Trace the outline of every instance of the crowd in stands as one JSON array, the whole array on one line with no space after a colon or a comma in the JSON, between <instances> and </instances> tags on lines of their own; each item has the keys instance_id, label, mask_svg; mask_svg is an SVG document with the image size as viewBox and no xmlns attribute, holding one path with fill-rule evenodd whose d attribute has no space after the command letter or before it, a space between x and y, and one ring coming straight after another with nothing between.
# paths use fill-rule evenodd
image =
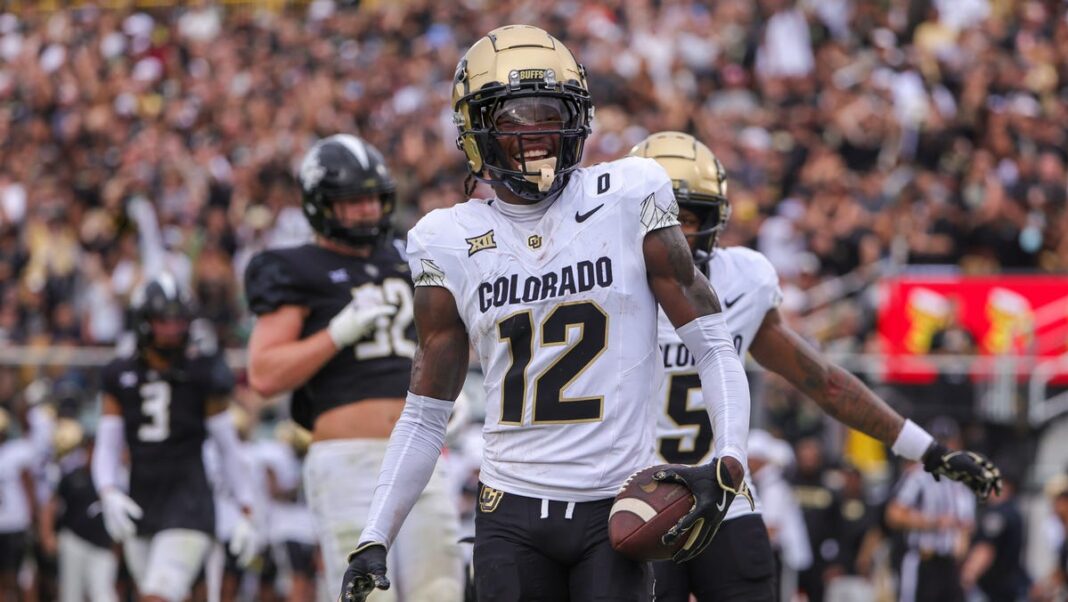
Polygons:
<instances>
[{"instance_id":1,"label":"crowd in stands","mask_svg":"<svg viewBox=\"0 0 1068 602\"><path fill-rule=\"evenodd\" d=\"M117 11L83 4L55 12L24 2L19 11L0 14L0 346L111 346L121 337L129 295L142 275L167 269L191 288L227 347L243 346L250 324L240 279L250 255L268 246L296 244L310 239L294 174L301 155L319 138L339 132L358 133L382 150L398 182L397 231L404 232L429 210L464 201L464 155L457 150L450 101L455 64L467 47L485 32L508 22L538 24L565 42L586 66L596 110L594 132L585 147L585 164L617 159L652 131L683 129L707 143L729 171L732 219L721 244L751 246L766 254L782 276L787 317L803 315L818 303L807 292L843 276L869 281L898 270L920 269L976 273L1068 271L1068 24L1063 3L1037 0L602 0L314 1L280 11L200 0L163 8ZM0 404L12 409L46 397L75 416L91 399L92 375L79 370L51 369L48 392L23 388L38 373L4 368L0 370ZM843 304L828 328L801 330L815 340L863 350L873 342L870 305ZM778 432L795 442L819 432L818 419L791 405L793 432ZM764 396L787 395L770 386Z\"/></svg>"},{"instance_id":2,"label":"crowd in stands","mask_svg":"<svg viewBox=\"0 0 1068 602\"><path fill-rule=\"evenodd\" d=\"M59 11L25 10L0 16L0 340L13 343L110 345L122 329L124 300L141 273L166 267L188 281L229 344L241 344L246 324L239 279L249 255L264 246L306 239L293 174L296 161L315 139L337 132L357 132L382 149L399 181L401 232L428 210L463 200L464 158L455 148L450 102L452 72L461 53L483 32L510 21L541 25L567 43L586 65L597 113L585 163L616 159L652 130L688 130L709 144L729 170L733 219L723 243L753 245L769 256L784 278L788 301L805 308L804 290L828 278L884 265L943 264L971 273L1068 269L1068 215L1065 204L1068 103L1068 22L1057 2L997 0L860 2L847 0L604 1L402 2L339 3L321 0L279 12L192 2L182 7L121 12L85 6Z\"/></svg>"}]
</instances>

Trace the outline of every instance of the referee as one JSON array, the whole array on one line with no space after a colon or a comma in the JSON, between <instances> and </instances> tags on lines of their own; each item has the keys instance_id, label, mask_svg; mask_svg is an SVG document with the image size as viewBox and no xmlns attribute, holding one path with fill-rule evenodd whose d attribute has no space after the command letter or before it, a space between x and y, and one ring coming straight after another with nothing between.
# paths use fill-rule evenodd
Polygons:
<instances>
[{"instance_id":1,"label":"referee","mask_svg":"<svg viewBox=\"0 0 1068 602\"><path fill-rule=\"evenodd\" d=\"M937 480L917 463L908 468L897 486L897 493L888 505L886 515L888 525L905 533L907 548L900 571L900 602L963 602L964 596L960 576L960 562L966 549L974 522L975 508L975 497L969 489L960 483L945 479ZM945 416L933 419L928 431L942 444L953 451L961 449L959 430L955 422Z\"/></svg>"}]
</instances>

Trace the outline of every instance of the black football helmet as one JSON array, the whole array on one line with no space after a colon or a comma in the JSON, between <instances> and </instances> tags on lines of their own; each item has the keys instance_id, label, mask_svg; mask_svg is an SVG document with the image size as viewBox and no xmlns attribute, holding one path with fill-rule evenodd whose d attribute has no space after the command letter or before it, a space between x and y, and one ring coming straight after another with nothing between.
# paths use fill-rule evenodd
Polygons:
<instances>
[{"instance_id":1,"label":"black football helmet","mask_svg":"<svg viewBox=\"0 0 1068 602\"><path fill-rule=\"evenodd\" d=\"M196 314L195 303L187 291L183 290L174 277L168 273L163 273L143 283L134 293L131 299L131 315L137 339L138 349L142 351L150 348L169 359L173 359L184 354L189 340L190 325ZM178 320L184 322L179 336L170 341L159 340L152 321L164 320L168 319Z\"/></svg>"},{"instance_id":2,"label":"black football helmet","mask_svg":"<svg viewBox=\"0 0 1068 602\"><path fill-rule=\"evenodd\" d=\"M585 141L591 132L593 107L586 80L586 70L560 41L541 29L524 25L510 25L493 30L470 48L458 64L453 84L454 121L458 129L457 147L466 154L469 173L479 180L501 183L512 193L525 200L537 201L556 193L566 185L568 174L579 166ZM556 140L555 148L542 147L546 140Z\"/></svg>"},{"instance_id":3,"label":"black football helmet","mask_svg":"<svg viewBox=\"0 0 1068 602\"><path fill-rule=\"evenodd\" d=\"M391 231L391 219L395 206L395 183L379 151L359 137L347 134L337 134L318 141L305 155L300 168L299 179L302 191L302 209L312 228L323 237L348 245L366 245L375 243ZM343 225L333 212L333 203L340 199L356 197L366 195L378 195L382 205L382 216L377 224L352 226Z\"/></svg>"}]
</instances>

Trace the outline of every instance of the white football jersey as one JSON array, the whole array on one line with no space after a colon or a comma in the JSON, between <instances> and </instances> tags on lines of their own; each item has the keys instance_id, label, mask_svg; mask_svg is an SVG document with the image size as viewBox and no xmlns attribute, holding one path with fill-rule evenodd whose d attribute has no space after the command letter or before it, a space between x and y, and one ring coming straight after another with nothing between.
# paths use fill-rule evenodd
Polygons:
<instances>
[{"instance_id":1,"label":"white football jersey","mask_svg":"<svg viewBox=\"0 0 1068 602\"><path fill-rule=\"evenodd\" d=\"M452 294L483 368L487 402L481 480L490 487L523 496L575 502L611 498L630 474L653 462L655 398L660 372L657 338L657 305L647 281L642 242L647 232L677 224L677 208L668 174L651 159L627 158L573 171L567 186L539 220L524 224L510 219L494 206L502 201L473 200L428 214L409 232L408 250L415 286L445 286Z\"/></svg>"},{"instance_id":2,"label":"white football jersey","mask_svg":"<svg viewBox=\"0 0 1068 602\"><path fill-rule=\"evenodd\" d=\"M33 445L28 439L16 438L0 443L0 534L25 531L32 526L32 514L30 504L23 486L22 475L24 471L34 471L37 455Z\"/></svg>"},{"instance_id":3,"label":"white football jersey","mask_svg":"<svg viewBox=\"0 0 1068 602\"><path fill-rule=\"evenodd\" d=\"M661 405L657 426L657 453L661 461L669 463L700 464L711 460L713 445L712 425L703 399L700 381L693 358L662 309L659 313L658 331L661 359L665 374L658 399ZM782 294L775 269L761 253L744 247L716 248L705 270L722 306L728 328L740 357L744 357L767 313L781 303ZM753 511L745 500L736 498L727 514L727 520Z\"/></svg>"}]
</instances>

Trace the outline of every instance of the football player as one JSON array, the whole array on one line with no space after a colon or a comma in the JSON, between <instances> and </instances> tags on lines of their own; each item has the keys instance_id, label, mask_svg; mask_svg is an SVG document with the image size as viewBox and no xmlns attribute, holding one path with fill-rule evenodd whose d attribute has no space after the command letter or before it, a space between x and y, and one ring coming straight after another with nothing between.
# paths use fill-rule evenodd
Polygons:
<instances>
[{"instance_id":1,"label":"football player","mask_svg":"<svg viewBox=\"0 0 1068 602\"><path fill-rule=\"evenodd\" d=\"M336 599L346 564L344 555L356 544L365 523L390 432L402 411L416 349L411 276L400 244L392 234L390 222L394 207L394 182L379 151L356 136L341 134L320 140L304 156L299 175L304 213L317 235L316 242L299 247L264 251L251 260L244 276L249 307L258 317L249 342L251 387L266 396L293 390L291 413L297 423L312 431L313 440L304 463L305 495L316 520L328 582ZM410 602L459 600L462 596L462 561L458 543L459 517L442 471L430 466L435 475L393 550L392 574L400 582L401 598ZM392 591L380 600L395 599Z\"/></svg>"},{"instance_id":2,"label":"football player","mask_svg":"<svg viewBox=\"0 0 1068 602\"><path fill-rule=\"evenodd\" d=\"M693 509L664 536L668 545L683 540L679 560L695 555L710 541L731 498L745 493L744 476L750 401L744 372L723 320L718 299L695 265L678 221L671 181L655 161L632 157L583 169L578 165L594 111L583 68L561 42L534 26L514 25L496 29L475 43L460 61L454 81L453 102L459 138L471 175L490 184L497 196L430 212L408 234L408 253L415 281L415 316L419 346L403 413L392 433L368 519L345 576L342 600L362 600L374 588L387 588L386 559L398 530L431 475L445 436L446 424L466 374L469 344L473 342L485 375L487 410L473 561L478 600L500 602L527 600L648 600L642 565L612 550L606 527L613 498L628 476L653 462L653 401L658 383L657 303L663 307L694 354L717 435L715 458L705 465L658 473L657 479L684 482L697 497Z\"/></svg>"},{"instance_id":3,"label":"football player","mask_svg":"<svg viewBox=\"0 0 1068 602\"><path fill-rule=\"evenodd\" d=\"M37 456L34 446L28 438L21 437L9 438L14 424L7 411L0 407L0 502L0 546L0 600L19 600L23 591L17 579L27 548L27 539L35 522L34 517L37 509L33 471Z\"/></svg>"},{"instance_id":4,"label":"football player","mask_svg":"<svg viewBox=\"0 0 1068 602\"><path fill-rule=\"evenodd\" d=\"M202 446L208 436L218 446L227 480L232 484L244 512L230 542L231 550L248 564L256 553L257 540L251 516L252 501L246 460L240 453L238 439L227 407L235 379L212 341L200 336L194 342L190 334L194 311L192 300L166 272L143 284L132 296L132 316L137 339L135 348L111 361L102 372L102 407L91 466L92 479L100 498L105 526L113 540L123 543L125 559L144 602L185 600L212 544L215 528L215 507L202 459ZM129 495L121 489L123 442L130 451Z\"/></svg>"},{"instance_id":5,"label":"football player","mask_svg":"<svg viewBox=\"0 0 1068 602\"><path fill-rule=\"evenodd\" d=\"M761 253L744 247L717 248L716 243L730 216L726 172L707 146L686 133L663 132L651 135L632 149L630 155L655 159L671 177L679 207L679 219L698 268L706 274L722 300L727 324L739 355L749 351L758 363L788 380L836 420L881 441L903 458L922 461L927 471L966 483L981 498L1000 488L1000 473L987 459L973 452L952 452L939 444L922 428L898 414L850 373L826 360L785 324L777 309L782 296L774 268ZM759 511L734 501L712 546L693 561L682 565L669 562L654 563L657 600L687 601L693 593L700 602L734 599L772 600L772 552ZM663 365L668 376L659 396L663 410L658 420L658 455L667 463L700 464L714 454L714 429L700 403L702 389L691 353L672 328L667 313L660 312L659 337Z\"/></svg>"}]
</instances>

